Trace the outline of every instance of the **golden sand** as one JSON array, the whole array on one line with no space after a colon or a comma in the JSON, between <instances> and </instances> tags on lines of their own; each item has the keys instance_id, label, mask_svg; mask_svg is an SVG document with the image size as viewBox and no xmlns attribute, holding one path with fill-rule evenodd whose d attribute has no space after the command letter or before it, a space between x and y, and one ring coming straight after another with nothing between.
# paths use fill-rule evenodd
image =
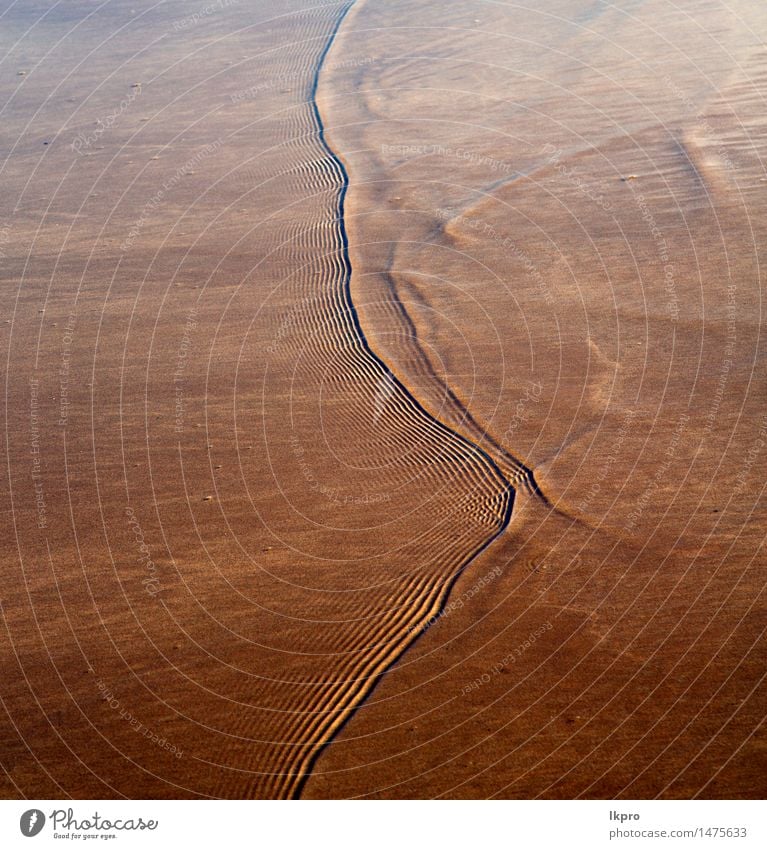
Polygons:
<instances>
[{"instance_id":1,"label":"golden sand","mask_svg":"<svg viewBox=\"0 0 767 849\"><path fill-rule=\"evenodd\" d=\"M448 4L358 1L319 5L222 3L196 11L181 3L92 11L87 3L38 23L34 11L14 11L3 39L4 166L0 247L8 319L0 327L6 359L6 471L2 487L4 719L0 731L5 797L79 797L758 797L764 794L764 454L766 444L759 246L764 238L763 102L765 14L749 3L627 4L625 10L594 3Z\"/></svg>"}]
</instances>

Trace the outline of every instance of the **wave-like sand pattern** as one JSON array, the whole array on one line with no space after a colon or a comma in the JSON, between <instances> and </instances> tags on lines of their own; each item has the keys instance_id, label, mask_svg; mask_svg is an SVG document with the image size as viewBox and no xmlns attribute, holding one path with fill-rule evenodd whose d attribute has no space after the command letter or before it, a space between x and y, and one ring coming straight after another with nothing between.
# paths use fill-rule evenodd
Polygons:
<instances>
[{"instance_id":1,"label":"wave-like sand pattern","mask_svg":"<svg viewBox=\"0 0 767 849\"><path fill-rule=\"evenodd\" d=\"M332 431L343 434L345 456L363 458L392 493L423 492L411 522L412 538L386 555L389 572L370 576L386 591L372 590L367 601L347 605L345 624L334 627L327 643L317 634L313 648L332 654L330 679L306 680L275 695L283 707L273 731L275 742L270 762L257 764L264 779L254 790L254 795L281 798L298 796L318 754L370 692L380 675L417 639L444 604L452 584L467 564L508 526L517 485L533 494L539 493L531 472L508 454L504 470L479 443L483 436L465 410L457 414L478 432L474 442L432 417L371 348L361 327L351 294L351 268L344 212L349 180L344 164L327 139L317 95L321 74L336 35L354 3L345 3L328 23L328 39L313 59L306 86L306 106L297 113L306 126L299 128L293 116L291 152L302 164L290 171L302 194L311 196L317 212L310 228L289 228L285 233L285 262L299 267L284 286L294 307L273 361L276 374L291 374L292 384L319 383L323 409L333 410ZM323 602L309 600L303 615L322 619ZM458 399L449 395L453 408Z\"/></svg>"}]
</instances>

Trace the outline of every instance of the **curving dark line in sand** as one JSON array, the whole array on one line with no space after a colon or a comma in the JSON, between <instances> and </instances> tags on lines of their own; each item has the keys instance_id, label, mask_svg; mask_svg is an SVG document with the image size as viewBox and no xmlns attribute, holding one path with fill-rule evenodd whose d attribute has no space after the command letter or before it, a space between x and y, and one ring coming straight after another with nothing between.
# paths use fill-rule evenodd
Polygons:
<instances>
[{"instance_id":1,"label":"curving dark line in sand","mask_svg":"<svg viewBox=\"0 0 767 849\"><path fill-rule=\"evenodd\" d=\"M451 590L467 566L508 528L517 495L523 492L551 510L530 469L499 447L491 444L481 428L448 389L449 416L465 426L468 436L432 415L374 351L362 329L351 291L352 270L345 216L349 177L341 157L330 146L318 101L319 82L325 62L346 17L354 4L353 0L342 7L328 28L327 40L317 56L306 86L305 117L311 126L302 128L301 137L309 147L295 172L316 197L320 187L328 197L308 239L300 245L317 259L315 265L295 272L296 297L306 297L307 308L297 316L295 339L285 338L286 356L298 356L296 362L308 375L332 387L340 404L338 424L345 424L350 441L388 459L392 475L418 480L429 494L422 516L427 526L415 524L412 538L397 548L399 576L381 576L388 595L373 598L354 627L336 630L331 641L336 660L333 666L296 683L301 688L299 696L282 701L291 711L273 731L280 740L278 750L261 768L265 778L258 795L273 798L298 798L321 754L372 691L381 678L428 629L428 624L443 610ZM366 418L372 411L374 427Z\"/></svg>"},{"instance_id":2,"label":"curving dark line in sand","mask_svg":"<svg viewBox=\"0 0 767 849\"><path fill-rule=\"evenodd\" d=\"M419 366L432 382L439 387L454 415L473 436L478 447L484 441L501 460L498 464L506 478L515 486L525 490L528 494L536 497L542 505L557 514L574 522L578 522L577 518L572 516L553 504L539 486L533 470L516 457L497 441L493 435L483 428L449 385L439 376L426 352L420 342L416 327L406 308L397 294L397 286L392 272L388 271L383 273L393 297L392 304L400 320L408 329L414 356Z\"/></svg>"},{"instance_id":3,"label":"curving dark line in sand","mask_svg":"<svg viewBox=\"0 0 767 849\"><path fill-rule=\"evenodd\" d=\"M351 276L352 272L345 218L345 205L349 184L349 177L345 165L327 141L325 127L317 99L320 77L328 54L342 25L354 3L350 2L339 16L317 61L310 89L311 112L316 126L316 136L325 154L339 175L337 228L341 246L338 256L342 264L343 274L342 282L344 309L352 323L361 348L387 376L393 386L421 416L429 420L432 426L446 437L461 443L474 455L480 457L492 471L503 489L503 505L501 519L496 531L481 545L467 554L463 562L439 589L438 604L431 609L438 612L442 610L454 585L468 564L496 540L508 527L513 511L515 488L490 454L478 445L433 417L392 372L371 347L363 331L351 292ZM427 629L411 631L408 639L389 654L383 666L370 676L364 689L339 717L331 714L328 720L329 727L318 744L308 753L286 795L293 798L300 796L316 762L326 747L371 693L378 680ZM524 481L529 491L548 503L539 489L531 471L511 457L520 482Z\"/></svg>"},{"instance_id":4,"label":"curving dark line in sand","mask_svg":"<svg viewBox=\"0 0 767 849\"><path fill-rule=\"evenodd\" d=\"M480 454L498 476L513 491L511 483L491 456L477 444L471 441L433 417L412 394L372 349L362 329L357 311L352 299L351 290L351 276L352 272L345 218L345 201L349 186L349 179L346 167L327 141L324 124L317 101L317 94L320 75L327 56L344 20L356 0L352 1L342 13L330 35L327 43L319 57L313 78L310 94L310 105L317 127L316 134L326 154L336 167L341 177L338 202L338 218L337 222L343 249L339 252L344 271L344 296L346 308L365 352L383 369L389 374L393 383L423 415L427 417L440 429L453 438L457 438ZM524 471L538 493L543 496L534 480L532 471L514 458L514 463ZM469 413L465 411L467 418Z\"/></svg>"},{"instance_id":5,"label":"curving dark line in sand","mask_svg":"<svg viewBox=\"0 0 767 849\"><path fill-rule=\"evenodd\" d=\"M428 629L428 625L418 630L410 642L403 646L397 654L389 658L386 667L382 669L366 691L357 701L342 722L338 723L331 733L314 751L307 760L303 771L295 784L290 797L296 799L300 797L316 763L324 751L354 714L365 702L372 692L377 682ZM431 621L445 608L445 604L455 584L461 576L465 568L503 534L509 523L513 511L513 496L508 499L501 527L487 542L469 556L463 565L444 586L442 596Z\"/></svg>"},{"instance_id":6,"label":"curving dark line in sand","mask_svg":"<svg viewBox=\"0 0 767 849\"><path fill-rule=\"evenodd\" d=\"M574 522L579 520L555 506L541 489L535 477L534 471L497 442L494 437L481 427L467 407L463 405L452 389L437 375L428 357L421 346L412 320L398 297L391 273L386 274L395 306L404 324L411 330L413 343L419 361L431 378L444 392L449 404L474 436L475 441L467 439L432 416L388 368L370 346L361 326L356 308L353 303L351 292L351 265L345 219L345 201L349 186L349 178L344 164L327 141L324 124L317 100L320 76L328 54L344 21L356 0L353 0L341 14L317 62L310 91L310 104L317 128L317 136L328 158L335 164L342 178L338 203L338 224L342 245L341 259L344 266L345 280L344 293L349 312L360 340L366 351L377 363L388 371L399 389L408 396L411 403L415 405L437 425L454 436L472 445L507 483L522 489L534 497L546 508ZM487 451L480 446L480 442L486 442L501 459L507 468L502 468Z\"/></svg>"}]
</instances>

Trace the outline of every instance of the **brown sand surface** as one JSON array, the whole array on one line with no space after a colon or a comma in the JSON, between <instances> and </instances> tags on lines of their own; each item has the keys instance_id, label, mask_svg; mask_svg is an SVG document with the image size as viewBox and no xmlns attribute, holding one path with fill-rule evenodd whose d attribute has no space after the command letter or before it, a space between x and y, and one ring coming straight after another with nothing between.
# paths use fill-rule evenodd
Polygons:
<instances>
[{"instance_id":1,"label":"brown sand surface","mask_svg":"<svg viewBox=\"0 0 767 849\"><path fill-rule=\"evenodd\" d=\"M767 454L760 280L765 229L765 12L748 2L549 3L222 3L203 13L183 3L7 7L0 42L4 150L0 207L6 454L2 486L2 793L8 797L759 797L765 793L764 459Z\"/></svg>"}]
</instances>

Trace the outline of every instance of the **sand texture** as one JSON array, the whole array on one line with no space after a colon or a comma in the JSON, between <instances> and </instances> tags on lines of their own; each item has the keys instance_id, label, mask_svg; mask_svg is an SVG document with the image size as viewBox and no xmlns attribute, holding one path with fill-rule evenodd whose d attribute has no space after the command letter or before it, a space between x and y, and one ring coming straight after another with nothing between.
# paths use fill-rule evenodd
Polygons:
<instances>
[{"instance_id":1,"label":"sand texture","mask_svg":"<svg viewBox=\"0 0 767 849\"><path fill-rule=\"evenodd\" d=\"M199 8L180 2L7 6L0 38L3 160L0 223L5 442L0 514L2 594L0 758L4 797L67 798L759 798L765 794L765 463L767 440L761 286L767 188L764 163L767 12L751 2L423 2L223 2Z\"/></svg>"}]
</instances>

